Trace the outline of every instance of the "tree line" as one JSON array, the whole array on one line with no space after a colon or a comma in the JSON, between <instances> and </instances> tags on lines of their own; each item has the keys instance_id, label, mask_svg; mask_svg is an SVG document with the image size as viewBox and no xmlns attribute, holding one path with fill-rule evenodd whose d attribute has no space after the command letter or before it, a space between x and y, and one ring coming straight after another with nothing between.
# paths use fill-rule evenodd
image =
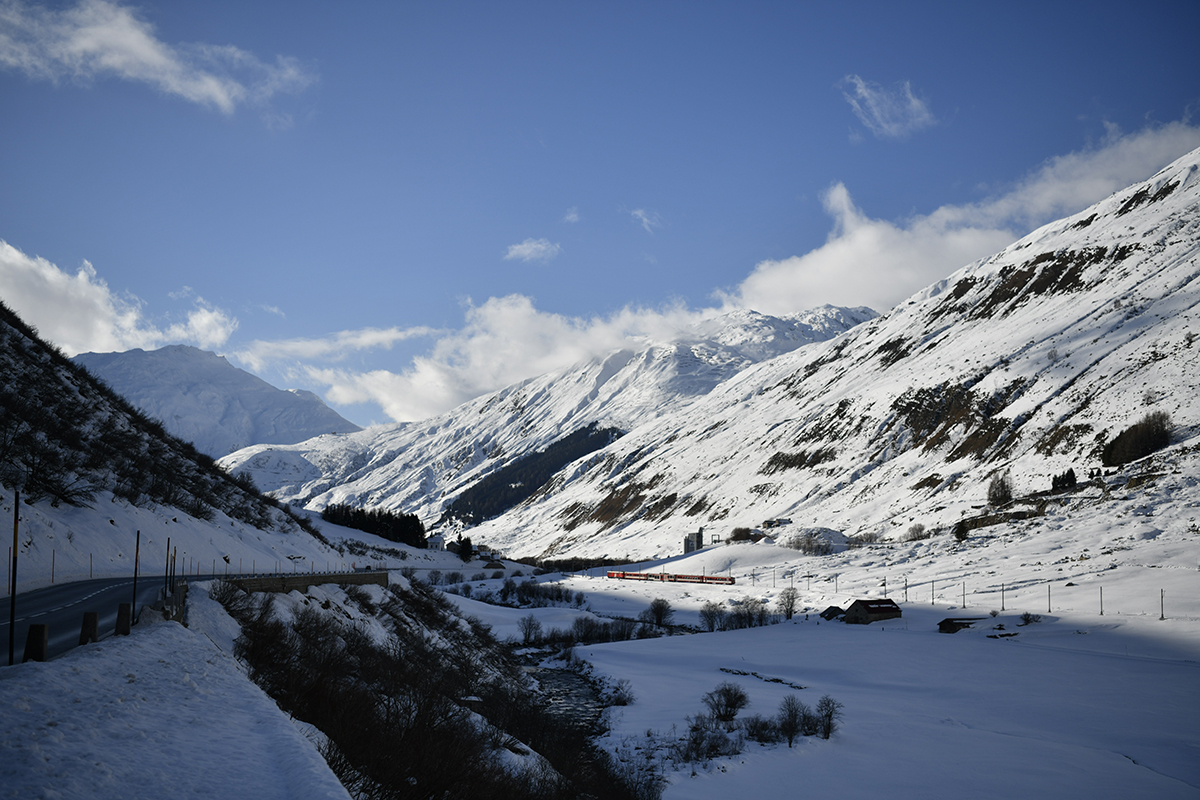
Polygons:
<instances>
[{"instance_id":1,"label":"tree line","mask_svg":"<svg viewBox=\"0 0 1200 800\"><path fill-rule=\"evenodd\" d=\"M424 548L426 531L418 517L414 514L397 513L383 509L367 509L354 507L347 504L331 504L322 511L322 519L327 522L352 528L376 535L387 540L419 548Z\"/></svg>"}]
</instances>

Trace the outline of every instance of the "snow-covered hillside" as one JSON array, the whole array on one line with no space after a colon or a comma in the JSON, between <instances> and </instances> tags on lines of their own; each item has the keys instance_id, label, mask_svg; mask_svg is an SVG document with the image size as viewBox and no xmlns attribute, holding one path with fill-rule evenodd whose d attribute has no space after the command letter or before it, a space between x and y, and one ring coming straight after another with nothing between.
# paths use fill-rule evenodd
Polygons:
<instances>
[{"instance_id":1,"label":"snow-covered hillside","mask_svg":"<svg viewBox=\"0 0 1200 800\"><path fill-rule=\"evenodd\" d=\"M1149 412L1166 412L1172 425L1170 449L1126 468L1126 473L1179 469L1194 477L1200 373L1194 366L1200 354L1200 157L1200 150L1091 208L1039 229L994 256L968 266L880 316L839 335L776 355L759 346L757 365L731 337L660 345L524 382L426 422L321 439L286 448L250 448L225 460L283 500L318 508L332 501L417 511L429 525L458 492L501 463L536 449L591 421L617 425L630 432L606 448L567 467L530 501L481 526L474 535L515 555L649 557L678 552L683 534L702 526L719 533L781 517L846 533L897 537L913 524L946 527L982 513L989 478L1007 471L1019 498L1050 489L1052 477L1070 468L1083 479L1100 464L1102 446ZM766 322L748 311L731 330L753 330ZM1044 514L1045 504L1022 505L1016 510ZM755 341L782 339L775 327Z\"/></svg>"},{"instance_id":2,"label":"snow-covered hillside","mask_svg":"<svg viewBox=\"0 0 1200 800\"><path fill-rule=\"evenodd\" d=\"M168 433L195 444L198 450L217 458L252 444L290 444L326 433L345 433L359 430L358 426L341 417L312 392L280 390L255 376L231 365L224 357L189 346L175 345L151 351L138 349L116 353L84 353L73 358L146 413L162 421Z\"/></svg>"},{"instance_id":3,"label":"snow-covered hillside","mask_svg":"<svg viewBox=\"0 0 1200 800\"><path fill-rule=\"evenodd\" d=\"M604 450L563 470L547 491L501 517L483 524L474 536L517 554L649 557L679 551L683 534L700 526L722 532L780 517L857 534L899 535L913 523L944 527L981 512L990 477L1007 471L1018 496L1050 490L1052 477L1072 467L1082 480L1100 465L1101 446L1151 411L1167 412L1172 424L1170 449L1125 468L1125 475L1183 471L1191 480L1179 488L1194 500L1200 412L1200 157L1199 150L1084 212L1041 228L992 257L966 267L881 316L829 342L812 345L744 370L697 402L636 429Z\"/></svg>"},{"instance_id":4,"label":"snow-covered hillside","mask_svg":"<svg viewBox=\"0 0 1200 800\"><path fill-rule=\"evenodd\" d=\"M220 460L227 469L251 475L257 485L280 500L318 510L331 502L386 508L419 514L428 526L440 519L444 506L465 489L498 468L593 423L625 430L678 412L748 366L816 341L830 340L875 315L869 308L845 309L827 306L781 319L743 310L705 322L671 342L651 343L639 351L622 350L563 371L534 378L474 400L450 412L422 422L376 427L350 435L324 436L292 446L254 446Z\"/></svg>"}]
</instances>

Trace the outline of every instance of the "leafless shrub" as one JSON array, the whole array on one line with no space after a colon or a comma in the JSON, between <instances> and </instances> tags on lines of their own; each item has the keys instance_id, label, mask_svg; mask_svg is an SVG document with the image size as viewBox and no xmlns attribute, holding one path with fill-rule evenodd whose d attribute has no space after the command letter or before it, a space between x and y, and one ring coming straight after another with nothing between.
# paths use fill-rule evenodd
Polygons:
<instances>
[{"instance_id":1,"label":"leafless shrub","mask_svg":"<svg viewBox=\"0 0 1200 800\"><path fill-rule=\"evenodd\" d=\"M716 720L725 723L732 722L740 710L749 705L749 697L745 690L738 684L726 681L721 683L713 690L707 693L702 697L702 701Z\"/></svg>"},{"instance_id":2,"label":"leafless shrub","mask_svg":"<svg viewBox=\"0 0 1200 800\"><path fill-rule=\"evenodd\" d=\"M726 612L722 604L714 601L708 601L702 607L699 613L702 625L710 632L723 628L725 624L726 616Z\"/></svg>"},{"instance_id":3,"label":"leafless shrub","mask_svg":"<svg viewBox=\"0 0 1200 800\"><path fill-rule=\"evenodd\" d=\"M911 542L929 539L932 535L932 531L928 530L922 523L915 523L909 527L904 541Z\"/></svg>"},{"instance_id":4,"label":"leafless shrub","mask_svg":"<svg viewBox=\"0 0 1200 800\"><path fill-rule=\"evenodd\" d=\"M843 714L843 704L835 700L829 695L824 695L818 702L816 708L816 714L818 726L818 734L825 739L829 739L831 735L836 729Z\"/></svg>"}]
</instances>

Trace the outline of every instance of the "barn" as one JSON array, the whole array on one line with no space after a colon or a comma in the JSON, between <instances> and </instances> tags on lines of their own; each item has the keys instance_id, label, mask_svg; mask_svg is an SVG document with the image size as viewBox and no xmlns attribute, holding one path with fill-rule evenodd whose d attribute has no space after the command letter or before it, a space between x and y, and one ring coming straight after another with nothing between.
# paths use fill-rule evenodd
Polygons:
<instances>
[{"instance_id":1,"label":"barn","mask_svg":"<svg viewBox=\"0 0 1200 800\"><path fill-rule=\"evenodd\" d=\"M853 602L846 610L844 617L845 623L860 624L868 624L872 622L897 618L901 618L901 610L895 602L889 599L860 599Z\"/></svg>"}]
</instances>

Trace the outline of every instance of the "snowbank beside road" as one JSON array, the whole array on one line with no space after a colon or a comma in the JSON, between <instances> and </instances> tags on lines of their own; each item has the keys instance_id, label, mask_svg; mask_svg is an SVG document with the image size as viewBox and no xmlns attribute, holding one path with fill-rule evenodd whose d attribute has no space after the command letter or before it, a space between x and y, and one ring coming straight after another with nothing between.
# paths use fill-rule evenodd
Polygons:
<instances>
[{"instance_id":1,"label":"snowbank beside road","mask_svg":"<svg viewBox=\"0 0 1200 800\"><path fill-rule=\"evenodd\" d=\"M140 624L132 636L111 638L47 663L32 662L0 671L0 708L5 708L5 724L1 727L0 796L19 798L86 798L93 800L176 797L201 798L253 797L257 800L322 800L349 797L316 750L267 696L244 676L231 656L216 648L206 636L173 623Z\"/></svg>"}]
</instances>

